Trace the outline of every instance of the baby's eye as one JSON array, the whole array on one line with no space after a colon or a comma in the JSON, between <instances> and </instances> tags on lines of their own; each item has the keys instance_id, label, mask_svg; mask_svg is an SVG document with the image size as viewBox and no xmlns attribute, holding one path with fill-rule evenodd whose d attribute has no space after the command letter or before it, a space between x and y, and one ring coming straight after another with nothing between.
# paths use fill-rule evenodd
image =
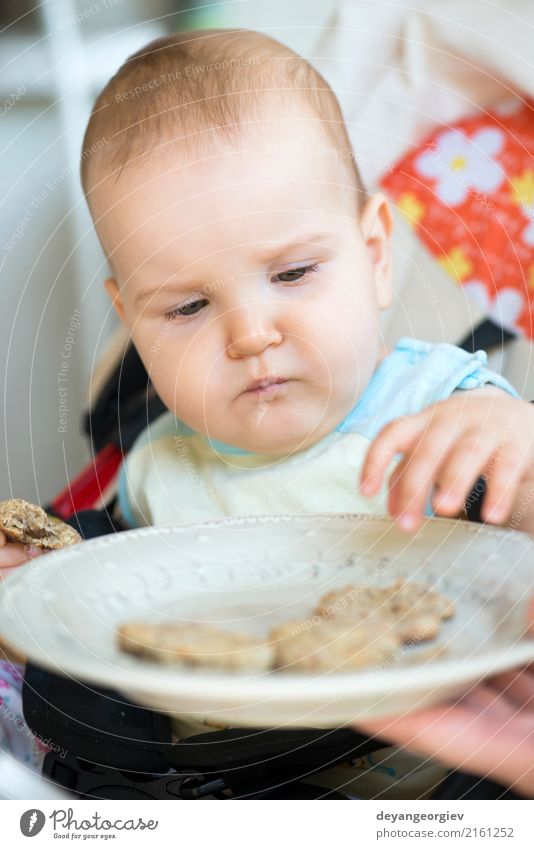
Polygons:
<instances>
[{"instance_id":1,"label":"baby's eye","mask_svg":"<svg viewBox=\"0 0 534 849\"><path fill-rule=\"evenodd\" d=\"M278 278L280 282L292 282L299 281L305 277L308 273L312 273L318 271L318 265L316 264L288 270L277 274L276 273L275 278Z\"/></svg>"},{"instance_id":2,"label":"baby's eye","mask_svg":"<svg viewBox=\"0 0 534 849\"><path fill-rule=\"evenodd\" d=\"M182 306L177 308L165 314L167 319L171 320L180 316L185 316L192 315L201 310L197 309L197 305L204 305L208 303L207 299L203 298L203 299L196 300L185 304Z\"/></svg>"}]
</instances>

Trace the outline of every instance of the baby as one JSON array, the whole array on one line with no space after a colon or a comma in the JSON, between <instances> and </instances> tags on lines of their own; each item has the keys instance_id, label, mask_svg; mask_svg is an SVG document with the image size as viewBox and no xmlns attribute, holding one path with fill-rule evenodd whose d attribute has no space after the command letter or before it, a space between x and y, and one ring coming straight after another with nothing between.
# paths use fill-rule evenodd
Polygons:
<instances>
[{"instance_id":1,"label":"baby","mask_svg":"<svg viewBox=\"0 0 534 849\"><path fill-rule=\"evenodd\" d=\"M381 365L379 312L391 304L391 216L383 195L366 195L337 100L325 81L302 57L261 33L217 30L176 34L152 43L129 59L98 97L86 132L82 158L82 183L112 275L104 284L168 412L142 434L122 469L118 493L122 516L130 526L174 524L231 515L321 511L390 512L406 530L415 530L424 511L458 516L476 480L500 446L487 483L483 518L502 523L512 512L521 477L531 465L514 438L533 414L503 379L485 368L485 353L469 354L449 345L402 339ZM402 452L404 456L395 476L389 474ZM363 473L368 486L358 487Z\"/></svg>"},{"instance_id":2,"label":"baby","mask_svg":"<svg viewBox=\"0 0 534 849\"><path fill-rule=\"evenodd\" d=\"M532 483L534 412L503 378L487 369L485 352L468 353L450 345L403 338L389 355L382 355L379 313L392 303L391 216L384 196L365 192L336 97L322 77L302 57L258 32L214 30L176 34L153 42L122 65L96 101L84 139L81 181L111 273L104 285L168 411L142 433L121 468L118 503L125 525L174 524L234 515L330 511L390 513L406 531L415 531L425 513L459 517L479 475L486 479L482 519L534 531L534 509L519 509ZM379 760L354 765L332 783L352 783L359 773L366 793L418 796L442 776L442 768L413 759L386 766ZM25 556L12 544L0 548L0 565L14 565Z\"/></svg>"}]
</instances>

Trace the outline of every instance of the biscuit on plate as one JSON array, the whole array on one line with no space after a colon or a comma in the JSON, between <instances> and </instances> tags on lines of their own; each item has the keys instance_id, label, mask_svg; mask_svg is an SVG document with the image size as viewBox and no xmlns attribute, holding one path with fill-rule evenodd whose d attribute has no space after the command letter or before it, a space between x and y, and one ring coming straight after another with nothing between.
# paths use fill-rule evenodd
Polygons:
<instances>
[{"instance_id":1,"label":"biscuit on plate","mask_svg":"<svg viewBox=\"0 0 534 849\"><path fill-rule=\"evenodd\" d=\"M379 586L349 585L339 590L328 593L321 598L316 609L316 614L330 618L349 618L355 622L382 622L384 628L394 628L404 642L419 642L435 638L440 630L441 620L448 619L454 615L454 604L447 597L423 584L399 578L389 586L383 587Z\"/></svg>"},{"instance_id":2,"label":"biscuit on plate","mask_svg":"<svg viewBox=\"0 0 534 849\"><path fill-rule=\"evenodd\" d=\"M234 633L203 623L171 623L155 624L138 621L132 621L123 624L118 630L118 638L119 646L123 651L164 664L182 663L187 665L231 671L262 672L271 668L273 660L273 651L271 646L246 634Z\"/></svg>"},{"instance_id":3,"label":"biscuit on plate","mask_svg":"<svg viewBox=\"0 0 534 849\"><path fill-rule=\"evenodd\" d=\"M295 621L278 626L271 631L270 636L276 652L276 666L287 672L310 672L329 671L346 672L381 663L392 657L402 644L396 631L384 629L381 624L373 622L355 623L344 617L328 618L315 617L309 620Z\"/></svg>"}]
</instances>

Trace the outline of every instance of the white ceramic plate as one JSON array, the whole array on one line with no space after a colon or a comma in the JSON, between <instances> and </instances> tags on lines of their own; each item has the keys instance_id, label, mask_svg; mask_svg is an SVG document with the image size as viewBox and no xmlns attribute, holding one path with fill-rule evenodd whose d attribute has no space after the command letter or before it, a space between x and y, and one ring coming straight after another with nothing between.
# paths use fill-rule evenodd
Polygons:
<instances>
[{"instance_id":1,"label":"white ceramic plate","mask_svg":"<svg viewBox=\"0 0 534 849\"><path fill-rule=\"evenodd\" d=\"M428 519L417 534L409 536L399 531L388 518L336 513L293 516L242 517L171 528L146 528L98 538L32 561L9 576L0 591L0 635L37 664L72 677L116 689L144 705L218 722L259 727L280 725L334 727L360 717L376 716L429 705L461 692L483 676L534 659L534 641L524 636L528 597L533 590L534 540L525 534L446 519ZM312 675L277 673L248 675L200 671L182 666L164 667L129 656L117 650L115 628L126 619L211 621L222 627L264 635L273 625L297 617L309 617L319 597L327 591L364 580L386 585L399 575L429 583L454 599L458 614L444 625L438 642L445 650L436 658L428 660L428 645L401 650L389 663L362 672Z\"/></svg>"}]
</instances>

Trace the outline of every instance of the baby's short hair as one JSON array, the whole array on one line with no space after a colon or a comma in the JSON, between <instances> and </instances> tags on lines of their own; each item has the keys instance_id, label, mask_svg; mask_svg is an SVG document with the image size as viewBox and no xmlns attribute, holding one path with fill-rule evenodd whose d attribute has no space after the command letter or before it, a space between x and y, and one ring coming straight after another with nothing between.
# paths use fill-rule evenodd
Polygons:
<instances>
[{"instance_id":1,"label":"baby's short hair","mask_svg":"<svg viewBox=\"0 0 534 849\"><path fill-rule=\"evenodd\" d=\"M100 174L118 176L126 165L142 161L144 157L182 145L189 151L235 139L246 134L248 122L262 120L266 99L271 95L294 103L295 96L309 107L320 122L332 147L324 150L338 155L356 194L355 205L358 210L363 206L366 195L339 104L331 87L310 63L285 45L260 32L241 30L203 30L177 33L156 39L128 58L107 84L95 102L84 138L81 161L82 185L88 201Z\"/></svg>"}]
</instances>

